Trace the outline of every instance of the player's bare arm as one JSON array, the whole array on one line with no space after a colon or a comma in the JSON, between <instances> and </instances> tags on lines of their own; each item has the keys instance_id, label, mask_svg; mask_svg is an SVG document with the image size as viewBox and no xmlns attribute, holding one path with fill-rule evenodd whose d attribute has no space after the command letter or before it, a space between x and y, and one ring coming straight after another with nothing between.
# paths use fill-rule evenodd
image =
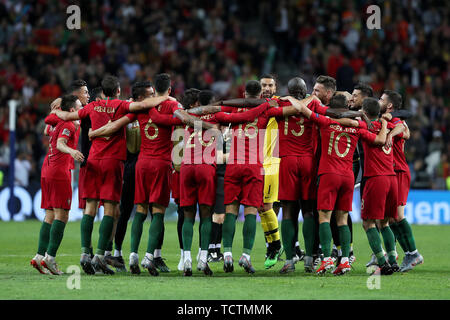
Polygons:
<instances>
[{"instance_id":1,"label":"player's bare arm","mask_svg":"<svg viewBox=\"0 0 450 320\"><path fill-rule=\"evenodd\" d=\"M161 95L163 96L151 97L147 98L139 102L134 102L130 103L129 108L130 112L137 112L154 107L158 106L160 104L164 101L169 100L176 101L176 99L167 95Z\"/></svg>"},{"instance_id":2,"label":"player's bare arm","mask_svg":"<svg viewBox=\"0 0 450 320\"><path fill-rule=\"evenodd\" d=\"M205 130L212 129L216 129L219 127L218 126L201 120L189 114L184 110L175 110L174 115L178 118L185 124L194 128L196 123L200 123L202 129L207 129Z\"/></svg>"},{"instance_id":3,"label":"player's bare arm","mask_svg":"<svg viewBox=\"0 0 450 320\"><path fill-rule=\"evenodd\" d=\"M68 112L69 111L64 111L57 109L59 110L55 110L55 113L58 117L64 121L71 121L80 120L80 118L78 114L78 111Z\"/></svg>"},{"instance_id":4,"label":"player's bare arm","mask_svg":"<svg viewBox=\"0 0 450 320\"><path fill-rule=\"evenodd\" d=\"M385 145L388 149L389 148L393 146L393 138L397 135L405 131L405 126L402 124L404 123L400 123L396 125L394 129L387 134L387 136Z\"/></svg>"},{"instance_id":5,"label":"player's bare arm","mask_svg":"<svg viewBox=\"0 0 450 320\"><path fill-rule=\"evenodd\" d=\"M384 145L386 142L387 133L388 131L387 126L387 122L385 119L381 119L382 126L380 131L376 137L374 144L379 145Z\"/></svg>"},{"instance_id":6,"label":"player's bare arm","mask_svg":"<svg viewBox=\"0 0 450 320\"><path fill-rule=\"evenodd\" d=\"M109 122L105 125L95 130L90 130L88 135L91 140L97 137L108 137L115 133L116 132L121 128L125 126L131 122L131 120L126 116L124 116L119 119L115 121L111 122L112 121Z\"/></svg>"},{"instance_id":7,"label":"player's bare arm","mask_svg":"<svg viewBox=\"0 0 450 320\"><path fill-rule=\"evenodd\" d=\"M75 149L73 149L67 146L67 139L63 138L58 138L57 142L57 146L56 146L58 150L64 153L70 154L74 159L81 162L84 161L84 155L79 151Z\"/></svg>"}]
</instances>

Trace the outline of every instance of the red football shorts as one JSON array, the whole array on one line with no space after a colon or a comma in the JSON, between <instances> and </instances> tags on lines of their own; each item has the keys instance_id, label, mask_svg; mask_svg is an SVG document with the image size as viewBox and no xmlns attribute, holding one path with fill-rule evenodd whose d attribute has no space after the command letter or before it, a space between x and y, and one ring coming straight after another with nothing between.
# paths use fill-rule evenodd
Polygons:
<instances>
[{"instance_id":1,"label":"red football shorts","mask_svg":"<svg viewBox=\"0 0 450 320\"><path fill-rule=\"evenodd\" d=\"M398 193L397 178L393 174L392 176L375 176L367 178L364 188L361 203L361 218L364 220L381 220L387 217L397 218L397 210L398 202L397 197Z\"/></svg>"},{"instance_id":2,"label":"red football shorts","mask_svg":"<svg viewBox=\"0 0 450 320\"><path fill-rule=\"evenodd\" d=\"M278 196L279 200L295 201L300 199L307 200L315 199L312 194L312 190L314 189L315 176L316 174L314 170L313 157L286 156L281 158L279 181L279 192Z\"/></svg>"},{"instance_id":3,"label":"red football shorts","mask_svg":"<svg viewBox=\"0 0 450 320\"><path fill-rule=\"evenodd\" d=\"M139 158L136 164L135 175L135 204L141 204L156 203L164 207L168 207L170 199L172 173L172 169L170 161L146 158Z\"/></svg>"},{"instance_id":4,"label":"red football shorts","mask_svg":"<svg viewBox=\"0 0 450 320\"><path fill-rule=\"evenodd\" d=\"M86 165L82 167L80 167L79 174L78 193L79 203L78 207L81 209L85 209L86 207L86 201L82 196L83 187L85 183L86 175Z\"/></svg>"},{"instance_id":5,"label":"red football shorts","mask_svg":"<svg viewBox=\"0 0 450 320\"><path fill-rule=\"evenodd\" d=\"M407 172L403 171L398 171L396 173L398 188L398 206L405 206L407 202L408 195L410 187L411 179L410 173L408 170Z\"/></svg>"},{"instance_id":6,"label":"red football shorts","mask_svg":"<svg viewBox=\"0 0 450 320\"><path fill-rule=\"evenodd\" d=\"M172 190L172 197L177 205L180 205L180 172L175 171L177 170L172 170L172 186L171 184Z\"/></svg>"},{"instance_id":7,"label":"red football shorts","mask_svg":"<svg viewBox=\"0 0 450 320\"><path fill-rule=\"evenodd\" d=\"M44 209L48 210L52 210L53 208L50 206L48 192L49 194L48 183L48 178L44 177L41 176L41 208Z\"/></svg>"},{"instance_id":8,"label":"red football shorts","mask_svg":"<svg viewBox=\"0 0 450 320\"><path fill-rule=\"evenodd\" d=\"M354 186L354 179L353 174L349 175L339 175L330 173L320 175L317 197L317 209L331 211L331 210L352 211L352 205Z\"/></svg>"},{"instance_id":9,"label":"red football shorts","mask_svg":"<svg viewBox=\"0 0 450 320\"><path fill-rule=\"evenodd\" d=\"M122 189L124 165L123 161L115 159L92 160L88 159L82 188L82 198L86 199L107 200L116 202L120 202Z\"/></svg>"},{"instance_id":10,"label":"red football shorts","mask_svg":"<svg viewBox=\"0 0 450 320\"><path fill-rule=\"evenodd\" d=\"M207 164L190 164L186 165L182 164L180 171L180 205L183 207L197 205L195 204L204 205L213 206L215 202L216 190L216 169L214 166Z\"/></svg>"},{"instance_id":11,"label":"red football shorts","mask_svg":"<svg viewBox=\"0 0 450 320\"><path fill-rule=\"evenodd\" d=\"M243 205L251 206L260 208L263 204L263 195L264 179L262 166L257 164L227 164L224 180L224 205L230 204L236 200Z\"/></svg>"},{"instance_id":12,"label":"red football shorts","mask_svg":"<svg viewBox=\"0 0 450 320\"><path fill-rule=\"evenodd\" d=\"M54 209L56 208L61 209L70 210L71 206L72 196L72 191L71 182L70 178L63 180L57 180L50 178L46 178L47 187L48 191L47 198L47 202L49 207Z\"/></svg>"}]
</instances>

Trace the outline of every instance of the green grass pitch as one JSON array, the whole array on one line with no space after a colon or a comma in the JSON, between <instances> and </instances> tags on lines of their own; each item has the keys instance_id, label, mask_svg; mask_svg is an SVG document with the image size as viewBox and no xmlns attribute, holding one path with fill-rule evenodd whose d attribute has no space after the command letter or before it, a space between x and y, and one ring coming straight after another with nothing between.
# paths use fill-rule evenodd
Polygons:
<instances>
[{"instance_id":1,"label":"green grass pitch","mask_svg":"<svg viewBox=\"0 0 450 320\"><path fill-rule=\"evenodd\" d=\"M264 258L265 246L261 227L257 224L257 232L252 257L252 261L256 269L256 274L248 275L237 264L242 248L242 223L237 222L233 254L235 261L235 271L231 274L223 273L223 262L210 264L215 274L210 278L195 270L192 277L185 278L177 268L179 253L175 222L166 222L165 238L162 251L171 272L152 278L145 269L138 277L126 272L112 276L101 275L89 276L81 272L80 289L69 290L66 284L70 275L66 274L61 276L41 275L28 264L36 252L40 221L28 221L26 222L0 222L0 299L90 299L101 300L105 299L200 300L229 300L233 299L252 300L285 300L362 299L366 300L383 299L450 299L450 226L412 226L418 247L424 258L425 263L404 274L396 274L379 278L379 289L369 290L367 284L369 276L366 272L365 265L370 256L367 240L360 224L354 224L354 249L357 260L352 271L348 274L338 277L331 275L319 276L303 273L303 262L296 263L296 272L286 275L280 275L281 261L271 270L264 270ZM70 265L79 266L80 240L80 222L72 222L67 225L63 241L58 253L57 261L62 271L66 271ZM149 221L144 223L144 230L139 253L142 259L147 245ZM195 257L198 249L198 221L194 227L193 266L196 266ZM126 262L128 267L130 233L130 224L123 247ZM95 223L93 235L93 245L97 245L99 223ZM401 262L403 251L398 247Z\"/></svg>"}]
</instances>

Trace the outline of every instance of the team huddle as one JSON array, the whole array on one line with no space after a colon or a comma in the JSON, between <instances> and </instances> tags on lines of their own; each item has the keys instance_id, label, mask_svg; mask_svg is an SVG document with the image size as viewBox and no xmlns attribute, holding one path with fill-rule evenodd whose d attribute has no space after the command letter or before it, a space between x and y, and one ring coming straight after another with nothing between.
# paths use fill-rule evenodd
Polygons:
<instances>
[{"instance_id":1,"label":"team huddle","mask_svg":"<svg viewBox=\"0 0 450 320\"><path fill-rule=\"evenodd\" d=\"M410 185L410 173L404 154L404 144L410 135L405 119L412 115L402 108L402 96L395 91L385 90L379 99L373 98L373 88L363 83L357 84L352 93L336 91L336 80L328 76L319 76L310 95L303 79L296 77L287 82L288 96L276 96L276 81L272 75L265 75L259 80L246 81L244 99L216 100L213 91L192 88L185 91L180 102L171 97L171 80L169 74L157 74L153 82L136 82L132 88L132 99L120 100L120 83L115 76L106 76L99 87L89 93L86 82L80 79L73 82L67 95L53 101L44 134L50 136L48 152L41 170L42 206L46 213L39 234L38 250L30 264L41 273L62 274L55 261L68 219L72 199L71 170L75 168L74 161L79 161L79 207L84 210L81 222L81 266L86 274L114 274L113 267L118 271L126 271L122 247L129 219L135 205L136 209L132 223L129 268L131 273L139 275L141 266L154 276L170 271L161 255L164 237L164 215L172 196L178 206L177 228L180 251L179 269L186 276L192 276L192 247L195 216L199 212L199 251L197 257L197 270L212 276L209 263L223 261L223 272L234 272L233 244L240 205L244 206L243 248L237 264L250 274L255 272L251 257L259 215L266 242L265 269L273 268L285 253L281 274L294 272L296 263L304 260L304 271L309 273L342 275L350 271L356 258L353 251L353 227L350 214L355 186L359 182L361 194L361 218L373 256L366 266L375 265L375 272L382 275L408 271L423 262L404 212ZM140 263L138 253L144 223L149 213L151 217L146 253ZM101 204L104 208L95 254L91 240L94 221ZM300 249L298 220L300 211L303 217L302 231L305 250ZM397 262L396 241L405 253L401 266ZM282 207L281 227L277 216ZM81 135L81 151L76 150Z\"/></svg>"}]
</instances>

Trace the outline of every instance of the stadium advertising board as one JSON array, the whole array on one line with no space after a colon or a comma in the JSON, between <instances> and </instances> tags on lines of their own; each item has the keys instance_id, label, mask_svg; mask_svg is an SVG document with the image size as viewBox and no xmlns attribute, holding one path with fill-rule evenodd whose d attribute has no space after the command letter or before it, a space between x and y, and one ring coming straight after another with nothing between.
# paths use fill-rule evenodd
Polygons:
<instances>
[{"instance_id":1,"label":"stadium advertising board","mask_svg":"<svg viewBox=\"0 0 450 320\"><path fill-rule=\"evenodd\" d=\"M408 202L405 209L405 214L409 222L415 224L450 224L450 191L415 190L411 190L408 197ZM29 219L37 219L42 221L45 215L44 210L40 208L41 202L41 189L35 190L30 190L20 187L16 187L14 192L16 199L16 209L12 213L8 207L8 201L10 197L10 192L9 188L0 189L0 220L5 221L23 221ZM78 208L78 189L74 189L72 200L72 208L70 212L69 221L76 221L82 219L82 210ZM353 209L351 213L354 222L360 222L360 201L359 190L354 190ZM172 199L166 213L167 219L176 220L176 205ZM97 216L97 220L100 220L103 215L103 207L101 207ZM280 214L279 219L282 219Z\"/></svg>"}]
</instances>

